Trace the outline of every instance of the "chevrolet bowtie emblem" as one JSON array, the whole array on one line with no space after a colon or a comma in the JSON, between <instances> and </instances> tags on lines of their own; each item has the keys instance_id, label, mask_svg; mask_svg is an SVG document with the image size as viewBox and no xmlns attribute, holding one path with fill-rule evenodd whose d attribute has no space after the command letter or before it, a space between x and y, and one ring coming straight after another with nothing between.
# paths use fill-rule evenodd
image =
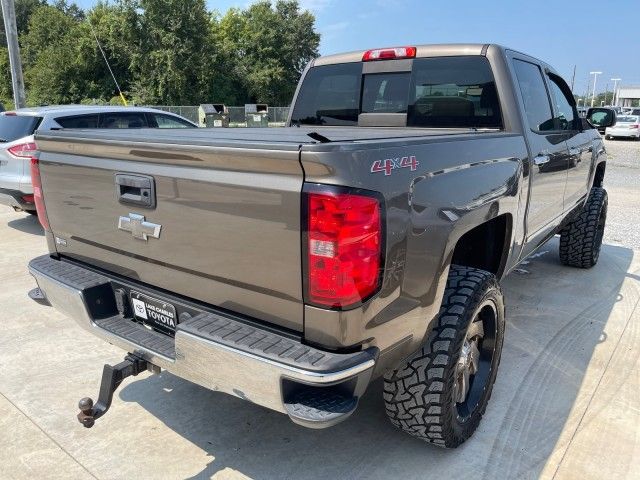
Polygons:
<instances>
[{"instance_id":1,"label":"chevrolet bowtie emblem","mask_svg":"<svg viewBox=\"0 0 640 480\"><path fill-rule=\"evenodd\" d=\"M129 213L128 217L122 216L119 217L118 228L124 231L129 232L133 235L134 238L147 241L149 236L155 238L159 238L161 229L161 225L145 221L145 217L139 214Z\"/></svg>"}]
</instances>

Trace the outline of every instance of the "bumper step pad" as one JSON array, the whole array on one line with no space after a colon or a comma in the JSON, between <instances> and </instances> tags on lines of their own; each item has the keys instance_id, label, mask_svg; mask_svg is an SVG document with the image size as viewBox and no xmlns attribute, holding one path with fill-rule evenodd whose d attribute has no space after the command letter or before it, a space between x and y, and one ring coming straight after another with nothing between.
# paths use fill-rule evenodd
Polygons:
<instances>
[{"instance_id":1,"label":"bumper step pad","mask_svg":"<svg viewBox=\"0 0 640 480\"><path fill-rule=\"evenodd\" d=\"M171 359L175 359L175 344L174 339L164 334L153 331L146 328L140 324L136 323L129 319L123 318L119 316L112 317L95 321L96 325L103 329L108 331L113 334L130 341L144 348L152 351Z\"/></svg>"},{"instance_id":2,"label":"bumper step pad","mask_svg":"<svg viewBox=\"0 0 640 480\"><path fill-rule=\"evenodd\" d=\"M285 402L285 408L288 414L296 423L313 428L316 424L325 427L337 423L345 419L354 412L358 404L358 398L352 395L338 392L331 388L316 388L310 387L300 391Z\"/></svg>"}]
</instances>

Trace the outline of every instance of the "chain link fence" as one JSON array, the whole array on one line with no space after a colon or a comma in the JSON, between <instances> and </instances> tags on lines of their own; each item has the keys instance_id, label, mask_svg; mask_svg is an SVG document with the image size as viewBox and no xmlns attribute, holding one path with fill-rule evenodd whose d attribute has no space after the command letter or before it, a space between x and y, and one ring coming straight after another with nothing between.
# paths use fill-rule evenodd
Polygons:
<instances>
[{"instance_id":1,"label":"chain link fence","mask_svg":"<svg viewBox=\"0 0 640 480\"><path fill-rule=\"evenodd\" d=\"M199 106L165 106L149 105L148 107L176 114L188 119L198 124L198 110ZM289 112L289 107L268 107L268 115L270 126L284 126L287 120ZM231 126L245 126L245 106L229 106L228 109L230 122Z\"/></svg>"}]
</instances>

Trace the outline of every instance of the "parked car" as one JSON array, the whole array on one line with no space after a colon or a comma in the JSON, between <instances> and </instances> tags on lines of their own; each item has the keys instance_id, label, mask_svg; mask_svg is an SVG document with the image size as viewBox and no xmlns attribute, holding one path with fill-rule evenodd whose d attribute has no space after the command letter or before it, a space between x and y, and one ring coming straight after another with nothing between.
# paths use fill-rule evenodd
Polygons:
<instances>
[{"instance_id":1,"label":"parked car","mask_svg":"<svg viewBox=\"0 0 640 480\"><path fill-rule=\"evenodd\" d=\"M321 57L311 62L301 77L285 129L185 130L171 137L159 131L37 131L38 159L33 159L36 202L50 252L31 261L29 269L47 300L86 330L129 353L121 364L104 367L99 397L81 399L78 420L88 428L109 409L116 388L124 378L143 371L164 369L201 385L286 414L296 423L313 428L329 427L351 416L371 380L384 376L384 403L392 424L415 437L442 447L457 447L476 430L485 411L497 373L505 328L505 304L499 280L556 234L560 234L560 262L571 267L590 268L598 262L607 213L607 192L603 189L606 155L601 135L579 117L571 89L551 66L533 57L500 46L476 44L386 48Z\"/></svg>"},{"instance_id":2,"label":"parked car","mask_svg":"<svg viewBox=\"0 0 640 480\"><path fill-rule=\"evenodd\" d=\"M640 115L640 107L634 107L636 108L632 108L628 109L628 115Z\"/></svg>"},{"instance_id":3,"label":"parked car","mask_svg":"<svg viewBox=\"0 0 640 480\"><path fill-rule=\"evenodd\" d=\"M626 115L617 117L617 121L615 125L610 127L607 127L605 131L605 139L624 138L629 138L640 139L640 115Z\"/></svg>"},{"instance_id":4,"label":"parked car","mask_svg":"<svg viewBox=\"0 0 640 480\"><path fill-rule=\"evenodd\" d=\"M71 105L69 106L52 106L21 109L0 113L0 204L11 206L17 211L36 212L36 207L34 203L29 164L34 148L33 135L36 130L52 130L64 128L83 129L108 128L195 128L197 125L180 116L155 109L135 107L115 107L111 106L97 107Z\"/></svg>"}]
</instances>

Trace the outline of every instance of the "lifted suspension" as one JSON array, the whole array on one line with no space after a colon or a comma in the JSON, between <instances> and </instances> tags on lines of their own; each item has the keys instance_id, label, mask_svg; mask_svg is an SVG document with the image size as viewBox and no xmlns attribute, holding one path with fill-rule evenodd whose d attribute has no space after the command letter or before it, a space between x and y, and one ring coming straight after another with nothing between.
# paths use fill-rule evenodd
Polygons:
<instances>
[{"instance_id":1,"label":"lifted suspension","mask_svg":"<svg viewBox=\"0 0 640 480\"><path fill-rule=\"evenodd\" d=\"M158 369L143 359L129 353L122 362L114 366L108 365L104 365L99 394L97 404L89 397L82 398L78 404L80 411L77 416L78 420L85 428L91 428L97 419L104 415L109 409L111 405L114 393L124 379L130 376L135 376L148 369L154 371Z\"/></svg>"}]
</instances>

